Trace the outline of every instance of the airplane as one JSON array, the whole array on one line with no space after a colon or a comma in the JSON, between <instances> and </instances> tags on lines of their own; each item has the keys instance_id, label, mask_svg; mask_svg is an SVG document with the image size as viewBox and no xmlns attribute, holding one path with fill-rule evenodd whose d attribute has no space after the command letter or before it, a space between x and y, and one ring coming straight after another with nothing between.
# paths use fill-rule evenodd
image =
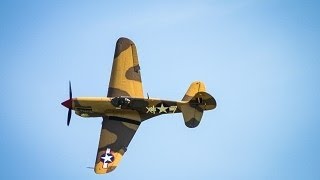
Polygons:
<instances>
[{"instance_id":1,"label":"airplane","mask_svg":"<svg viewBox=\"0 0 320 180\"><path fill-rule=\"evenodd\" d=\"M122 37L116 43L114 56L107 96L99 97L81 97L73 98L71 84L69 80L69 99L61 103L64 107L68 108L67 125L70 124L72 109L78 115L85 118L94 117L103 117L99 143L96 158L94 169L95 173L100 174L108 173L114 170L119 164L124 154L127 150L129 144L142 122L153 117L165 114L182 113L186 127L193 128L198 126L201 120L204 111L216 108L216 100L210 94L206 92L205 84L199 80L192 83L181 101L164 100L155 98L144 97L139 63L136 46L130 39Z\"/></svg>"}]
</instances>

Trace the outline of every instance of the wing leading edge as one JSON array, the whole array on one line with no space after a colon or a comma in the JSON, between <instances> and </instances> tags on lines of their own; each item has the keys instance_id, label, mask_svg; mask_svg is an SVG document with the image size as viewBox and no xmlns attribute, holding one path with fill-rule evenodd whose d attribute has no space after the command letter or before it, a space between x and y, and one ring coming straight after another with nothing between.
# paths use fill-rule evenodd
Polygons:
<instances>
[{"instance_id":1,"label":"wing leading edge","mask_svg":"<svg viewBox=\"0 0 320 180\"><path fill-rule=\"evenodd\" d=\"M136 116L131 118L135 120L118 117L103 117L102 126L100 136L99 145L97 153L95 167L94 169L97 174L104 174L113 171L118 165L127 149L128 146L139 126L142 119ZM126 38L121 38L117 41L116 45L112 69L107 96L110 97L124 96L137 97L143 97L143 91L139 64L136 47L132 41Z\"/></svg>"}]
</instances>

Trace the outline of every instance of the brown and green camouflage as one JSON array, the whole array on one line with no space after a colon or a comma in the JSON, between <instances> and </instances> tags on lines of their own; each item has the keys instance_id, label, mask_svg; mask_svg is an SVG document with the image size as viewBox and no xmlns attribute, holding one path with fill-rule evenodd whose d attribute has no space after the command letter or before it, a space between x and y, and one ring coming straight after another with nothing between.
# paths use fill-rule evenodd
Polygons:
<instances>
[{"instance_id":1,"label":"brown and green camouflage","mask_svg":"<svg viewBox=\"0 0 320 180\"><path fill-rule=\"evenodd\" d=\"M115 52L107 96L105 97L79 97L70 99L62 103L65 106L74 110L76 114L82 117L101 117L103 118L99 144L94 171L98 174L102 174L110 172L117 167L128 147L128 146L139 126L142 122L153 117L164 114L182 113L186 127L192 128L197 127L201 120L204 111L216 108L216 101L211 95L207 93L203 82L197 81L192 83L181 101L176 101L164 100L153 98L144 98L139 63L135 44L130 40L126 38L120 38L116 44Z\"/></svg>"}]
</instances>

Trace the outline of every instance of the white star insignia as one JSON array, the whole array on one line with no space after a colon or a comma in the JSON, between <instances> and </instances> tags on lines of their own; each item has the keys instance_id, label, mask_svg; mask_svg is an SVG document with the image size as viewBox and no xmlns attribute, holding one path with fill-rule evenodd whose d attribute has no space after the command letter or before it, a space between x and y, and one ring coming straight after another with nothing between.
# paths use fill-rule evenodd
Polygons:
<instances>
[{"instance_id":1,"label":"white star insignia","mask_svg":"<svg viewBox=\"0 0 320 180\"><path fill-rule=\"evenodd\" d=\"M110 163L114 160L112 160L113 156L111 153L111 150L108 148L107 148L104 156L101 156L101 158L103 161L103 168L107 168L108 167L108 163Z\"/></svg>"},{"instance_id":2,"label":"white star insignia","mask_svg":"<svg viewBox=\"0 0 320 180\"><path fill-rule=\"evenodd\" d=\"M159 113L163 112L167 113L167 111L168 107L164 107L162 103L161 106L162 107L157 107L157 108L159 111Z\"/></svg>"}]
</instances>

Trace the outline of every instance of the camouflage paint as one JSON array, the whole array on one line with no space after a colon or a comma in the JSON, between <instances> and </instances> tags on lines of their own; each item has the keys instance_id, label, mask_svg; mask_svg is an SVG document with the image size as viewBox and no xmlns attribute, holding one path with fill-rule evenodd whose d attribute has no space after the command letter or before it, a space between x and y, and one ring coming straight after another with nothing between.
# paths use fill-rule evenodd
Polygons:
<instances>
[{"instance_id":1,"label":"camouflage paint","mask_svg":"<svg viewBox=\"0 0 320 180\"><path fill-rule=\"evenodd\" d=\"M103 117L98 149L96 159L94 171L98 174L104 174L112 171L118 166L132 139L139 126L143 121L156 116L164 114L178 113L182 113L184 118L185 124L188 128L193 128L199 125L202 117L203 111L216 108L216 101L211 95L207 93L203 82L197 81L192 83L181 101L162 100L153 98L144 98L141 78L140 69L136 47L132 41L126 38L120 38L116 44L115 52L111 74L107 97L84 97L72 98L72 104L67 104L74 110L76 114L82 117ZM126 98L128 103L120 105L114 103L119 101L112 101L115 97L119 100Z\"/></svg>"}]
</instances>

